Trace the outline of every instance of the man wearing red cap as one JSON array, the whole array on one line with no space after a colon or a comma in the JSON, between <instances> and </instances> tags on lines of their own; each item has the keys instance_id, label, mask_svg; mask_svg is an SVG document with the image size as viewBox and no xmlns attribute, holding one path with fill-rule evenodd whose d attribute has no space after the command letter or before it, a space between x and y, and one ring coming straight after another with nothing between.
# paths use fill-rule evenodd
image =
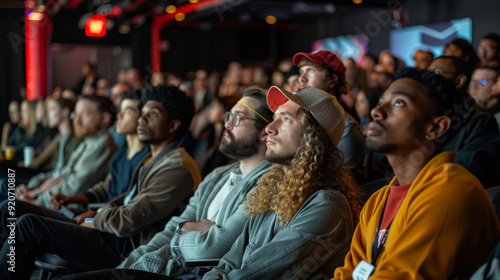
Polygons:
<instances>
[{"instance_id":1,"label":"man wearing red cap","mask_svg":"<svg viewBox=\"0 0 500 280\"><path fill-rule=\"evenodd\" d=\"M333 95L339 100L341 95L346 93L345 74L346 69L341 60L334 54L328 51L321 50L310 53L297 53L293 58L293 63L299 67L300 71L299 81L302 87L314 87L325 91ZM360 125L347 111L345 114L345 129L337 148L342 152L344 158L344 162L350 162L360 169L362 166L366 149L364 136Z\"/></svg>"}]
</instances>

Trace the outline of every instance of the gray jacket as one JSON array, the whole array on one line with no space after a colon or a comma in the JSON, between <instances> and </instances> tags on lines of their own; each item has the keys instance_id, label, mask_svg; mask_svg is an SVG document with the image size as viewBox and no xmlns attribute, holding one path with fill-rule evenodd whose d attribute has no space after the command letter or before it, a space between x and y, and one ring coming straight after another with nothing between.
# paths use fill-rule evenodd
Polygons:
<instances>
[{"instance_id":1,"label":"gray jacket","mask_svg":"<svg viewBox=\"0 0 500 280\"><path fill-rule=\"evenodd\" d=\"M282 228L276 213L268 213L249 219L242 234L236 241L229 252L223 257L218 266L205 275L203 279L301 279L320 278L331 279L334 269L342 264L349 247L354 229L350 208L346 198L339 191L332 189L321 189L312 194L303 204L287 226Z\"/></svg>"},{"instance_id":2,"label":"gray jacket","mask_svg":"<svg viewBox=\"0 0 500 280\"><path fill-rule=\"evenodd\" d=\"M39 199L40 206L50 208L50 198L55 194L60 193L67 196L70 196L82 193L105 177L109 170L108 165L111 158L116 149L112 137L106 132L100 131L94 135L85 138L72 153L67 163L60 169L60 177L66 178L64 182L51 186L51 189L40 194ZM52 171L39 174L31 179L28 184L28 188L32 189L38 187L46 180L52 176Z\"/></svg>"},{"instance_id":3,"label":"gray jacket","mask_svg":"<svg viewBox=\"0 0 500 280\"><path fill-rule=\"evenodd\" d=\"M243 206L244 198L254 187L261 176L271 168L266 160L259 164L238 183L237 188L230 192L224 201L217 219L209 231L203 232L194 231L185 233L181 235L175 234L175 230L180 222L191 221L200 221L206 219L209 206L219 191L229 178L230 172L238 168L239 162L214 169L199 186L186 209L181 216L175 216L168 222L163 231L157 234L148 244L133 251L127 259L117 268L128 268L170 275L178 274L184 271L183 259L219 258L229 251L230 247L241 233L245 223L249 217L242 211L237 210ZM171 244L179 244L182 255L175 253L171 248Z\"/></svg>"}]
</instances>

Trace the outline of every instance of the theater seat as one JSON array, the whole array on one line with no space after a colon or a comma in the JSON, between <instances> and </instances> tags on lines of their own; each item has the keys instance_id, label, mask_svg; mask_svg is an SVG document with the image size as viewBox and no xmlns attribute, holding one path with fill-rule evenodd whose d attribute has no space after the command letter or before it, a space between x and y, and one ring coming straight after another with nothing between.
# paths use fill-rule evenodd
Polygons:
<instances>
[{"instance_id":1,"label":"theater seat","mask_svg":"<svg viewBox=\"0 0 500 280\"><path fill-rule=\"evenodd\" d=\"M41 270L39 280L49 280L56 276L75 273L82 272L82 270L76 267L76 266L54 254L50 254L46 253L36 259L35 263L35 267Z\"/></svg>"},{"instance_id":2,"label":"theater seat","mask_svg":"<svg viewBox=\"0 0 500 280\"><path fill-rule=\"evenodd\" d=\"M218 265L220 260L220 258L212 258L210 259L186 259L185 262L186 267L191 267L195 268L195 273L198 278L202 278L204 274L210 271L214 267Z\"/></svg>"}]
</instances>

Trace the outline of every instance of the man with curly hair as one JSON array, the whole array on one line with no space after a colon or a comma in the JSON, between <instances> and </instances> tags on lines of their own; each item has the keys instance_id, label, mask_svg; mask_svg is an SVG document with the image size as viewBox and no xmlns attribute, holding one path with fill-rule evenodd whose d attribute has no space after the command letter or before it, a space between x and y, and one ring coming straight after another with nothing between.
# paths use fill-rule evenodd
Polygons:
<instances>
[{"instance_id":1,"label":"man with curly hair","mask_svg":"<svg viewBox=\"0 0 500 280\"><path fill-rule=\"evenodd\" d=\"M267 103L274 114L274 121L265 128L268 135L267 144L266 159L274 164L273 168L263 176L256 189L247 200L246 207L250 217L242 233L230 250L221 260L218 266L205 275L203 279L307 279L312 277L331 276L335 266L341 265L348 248L360 206L352 177L344 166L337 147L344 130L344 111L334 96L315 88L303 88L293 94L273 86L268 93Z\"/></svg>"},{"instance_id":2,"label":"man with curly hair","mask_svg":"<svg viewBox=\"0 0 500 280\"><path fill-rule=\"evenodd\" d=\"M372 195L361 212L359 224L354 234L350 252L346 255L344 267L335 270L335 279L468 279L477 268L487 260L489 252L500 238L500 228L491 202L480 181L462 166L453 163L455 152L440 152L454 131L450 129L454 115L448 109L464 100L459 92L452 94L456 88L443 77L428 70L420 70L413 68L404 68L397 73L397 79L385 92L371 114L374 120L367 128L367 147L381 153L385 153L396 175L389 185Z\"/></svg>"}]
</instances>

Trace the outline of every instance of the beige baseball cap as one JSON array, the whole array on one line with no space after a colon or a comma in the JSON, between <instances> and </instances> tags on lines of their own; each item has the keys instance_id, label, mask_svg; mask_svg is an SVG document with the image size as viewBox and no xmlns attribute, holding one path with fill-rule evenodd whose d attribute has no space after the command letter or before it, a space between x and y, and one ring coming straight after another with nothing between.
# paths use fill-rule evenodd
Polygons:
<instances>
[{"instance_id":1,"label":"beige baseball cap","mask_svg":"<svg viewBox=\"0 0 500 280\"><path fill-rule=\"evenodd\" d=\"M307 87L299 89L292 93L274 86L269 89L267 96L267 104L274 113L278 107L290 100L310 112L313 117L325 130L331 141L335 145L337 145L343 134L345 126L345 112L334 96L324 91L317 88Z\"/></svg>"}]
</instances>

